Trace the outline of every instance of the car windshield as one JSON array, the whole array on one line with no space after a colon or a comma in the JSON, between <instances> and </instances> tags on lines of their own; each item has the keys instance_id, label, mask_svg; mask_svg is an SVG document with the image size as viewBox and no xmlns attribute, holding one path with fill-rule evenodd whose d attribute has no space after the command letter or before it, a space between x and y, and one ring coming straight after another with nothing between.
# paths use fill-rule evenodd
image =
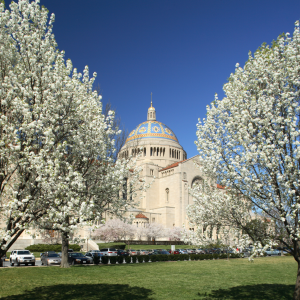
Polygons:
<instances>
[{"instance_id":1,"label":"car windshield","mask_svg":"<svg viewBox=\"0 0 300 300\"><path fill-rule=\"evenodd\" d=\"M30 254L31 254L30 251L18 251L19 252L16 254L21 255L27 254L25 255Z\"/></svg>"},{"instance_id":2,"label":"car windshield","mask_svg":"<svg viewBox=\"0 0 300 300\"><path fill-rule=\"evenodd\" d=\"M116 249L112 248L110 248L109 251L118 251Z\"/></svg>"},{"instance_id":3,"label":"car windshield","mask_svg":"<svg viewBox=\"0 0 300 300\"><path fill-rule=\"evenodd\" d=\"M81 253L70 253L70 256L73 257L83 257L85 256Z\"/></svg>"},{"instance_id":4,"label":"car windshield","mask_svg":"<svg viewBox=\"0 0 300 300\"><path fill-rule=\"evenodd\" d=\"M48 257L59 257L59 255L54 253L50 253L49 252Z\"/></svg>"}]
</instances>

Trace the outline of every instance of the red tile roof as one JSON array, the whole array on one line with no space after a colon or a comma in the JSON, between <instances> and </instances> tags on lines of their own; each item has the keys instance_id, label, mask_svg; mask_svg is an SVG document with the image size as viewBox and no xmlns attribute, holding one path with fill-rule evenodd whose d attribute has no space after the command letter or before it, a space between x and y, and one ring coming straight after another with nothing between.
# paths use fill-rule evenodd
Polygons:
<instances>
[{"instance_id":1,"label":"red tile roof","mask_svg":"<svg viewBox=\"0 0 300 300\"><path fill-rule=\"evenodd\" d=\"M225 187L218 184L217 183L217 188L220 189L225 189Z\"/></svg>"},{"instance_id":2,"label":"red tile roof","mask_svg":"<svg viewBox=\"0 0 300 300\"><path fill-rule=\"evenodd\" d=\"M143 218L148 219L144 214L140 213L134 217L137 218Z\"/></svg>"},{"instance_id":3,"label":"red tile roof","mask_svg":"<svg viewBox=\"0 0 300 300\"><path fill-rule=\"evenodd\" d=\"M181 163L187 160L182 160L184 161L177 162L170 165L158 171L163 171L171 168L176 167L180 164L178 163Z\"/></svg>"}]
</instances>

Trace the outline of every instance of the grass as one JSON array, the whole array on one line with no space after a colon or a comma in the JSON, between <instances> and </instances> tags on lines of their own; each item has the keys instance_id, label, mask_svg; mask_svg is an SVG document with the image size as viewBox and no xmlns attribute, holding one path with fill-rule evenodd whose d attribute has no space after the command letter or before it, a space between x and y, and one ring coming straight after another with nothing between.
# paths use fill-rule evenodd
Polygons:
<instances>
[{"instance_id":1,"label":"grass","mask_svg":"<svg viewBox=\"0 0 300 300\"><path fill-rule=\"evenodd\" d=\"M14 300L21 299L28 300L49 299L66 300L70 299L75 300L84 299L133 300L170 300L182 299L201 300L209 300L224 299L239 300L243 299L260 300L266 299L281 300L292 298L296 276L297 266L292 257L268 257L255 259L254 264L245 259L218 260L204 261L162 262L138 264L87 266L77 266L62 270L58 267L36 267L6 268L0 269L0 280L1 284L0 297L5 300Z\"/></svg>"},{"instance_id":2,"label":"grass","mask_svg":"<svg viewBox=\"0 0 300 300\"><path fill-rule=\"evenodd\" d=\"M142 250L157 249L171 249L171 245L127 245L126 243L126 248L127 250L131 249L138 250L144 249ZM99 249L108 248L113 248L117 245L125 245L125 243L117 243L111 242L113 243L98 243ZM185 245L176 245L175 248L178 249L192 249L199 248L199 246Z\"/></svg>"}]
</instances>

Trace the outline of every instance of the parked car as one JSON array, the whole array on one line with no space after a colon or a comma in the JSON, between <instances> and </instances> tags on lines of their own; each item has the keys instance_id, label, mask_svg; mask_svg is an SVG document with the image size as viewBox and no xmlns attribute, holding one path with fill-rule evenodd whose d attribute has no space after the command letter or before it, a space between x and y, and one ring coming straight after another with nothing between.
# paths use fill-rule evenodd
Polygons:
<instances>
[{"instance_id":1,"label":"parked car","mask_svg":"<svg viewBox=\"0 0 300 300\"><path fill-rule=\"evenodd\" d=\"M49 265L60 265L61 263L61 259L59 255L54 252L54 253L45 252L41 257L41 264L44 265L48 266Z\"/></svg>"},{"instance_id":2,"label":"parked car","mask_svg":"<svg viewBox=\"0 0 300 300\"><path fill-rule=\"evenodd\" d=\"M194 254L197 252L193 249L186 249L187 253L190 254Z\"/></svg>"},{"instance_id":3,"label":"parked car","mask_svg":"<svg viewBox=\"0 0 300 300\"><path fill-rule=\"evenodd\" d=\"M205 251L202 249L196 249L196 253L199 254L205 254Z\"/></svg>"},{"instance_id":4,"label":"parked car","mask_svg":"<svg viewBox=\"0 0 300 300\"><path fill-rule=\"evenodd\" d=\"M159 253L159 251L158 250L154 250L150 252L149 251L149 255L158 255Z\"/></svg>"},{"instance_id":5,"label":"parked car","mask_svg":"<svg viewBox=\"0 0 300 300\"><path fill-rule=\"evenodd\" d=\"M120 256L129 256L129 255L128 251L120 249L117 250L117 255Z\"/></svg>"},{"instance_id":6,"label":"parked car","mask_svg":"<svg viewBox=\"0 0 300 300\"><path fill-rule=\"evenodd\" d=\"M158 251L158 254L170 255L170 253L166 250L160 250L162 251Z\"/></svg>"},{"instance_id":7,"label":"parked car","mask_svg":"<svg viewBox=\"0 0 300 300\"><path fill-rule=\"evenodd\" d=\"M136 250L130 249L129 251L129 255L134 256L134 255L138 255L138 251Z\"/></svg>"},{"instance_id":8,"label":"parked car","mask_svg":"<svg viewBox=\"0 0 300 300\"><path fill-rule=\"evenodd\" d=\"M74 252L73 249L68 249L67 253L68 252L69 253ZM61 251L60 253L59 251L58 254L61 258L62 254Z\"/></svg>"},{"instance_id":9,"label":"parked car","mask_svg":"<svg viewBox=\"0 0 300 300\"><path fill-rule=\"evenodd\" d=\"M104 249L100 249L100 253L104 256L117 256L117 250L114 248L102 248Z\"/></svg>"},{"instance_id":10,"label":"parked car","mask_svg":"<svg viewBox=\"0 0 300 300\"><path fill-rule=\"evenodd\" d=\"M173 250L169 250L169 253L172 254L179 254L181 253L177 250L171 251Z\"/></svg>"},{"instance_id":11,"label":"parked car","mask_svg":"<svg viewBox=\"0 0 300 300\"><path fill-rule=\"evenodd\" d=\"M187 249L178 249L179 253L182 254L187 254L189 253L185 250Z\"/></svg>"},{"instance_id":12,"label":"parked car","mask_svg":"<svg viewBox=\"0 0 300 300\"><path fill-rule=\"evenodd\" d=\"M281 251L268 248L265 252L268 256L275 255L281 255Z\"/></svg>"},{"instance_id":13,"label":"parked car","mask_svg":"<svg viewBox=\"0 0 300 300\"><path fill-rule=\"evenodd\" d=\"M33 267L35 264L35 257L30 251L26 250L13 250L10 255L10 265L13 266L15 265L13 264L17 264L17 266L20 266L20 264L24 264L26 265L31 264Z\"/></svg>"},{"instance_id":14,"label":"parked car","mask_svg":"<svg viewBox=\"0 0 300 300\"><path fill-rule=\"evenodd\" d=\"M85 256L81 253L77 252L73 252L68 254L68 262L73 265L78 264L89 264L91 263L91 259Z\"/></svg>"},{"instance_id":15,"label":"parked car","mask_svg":"<svg viewBox=\"0 0 300 300\"><path fill-rule=\"evenodd\" d=\"M149 255L149 251L147 250L139 250L139 255Z\"/></svg>"},{"instance_id":16,"label":"parked car","mask_svg":"<svg viewBox=\"0 0 300 300\"><path fill-rule=\"evenodd\" d=\"M85 256L93 259L94 256L98 255L99 257L104 255L99 251L101 250L92 250L88 251L86 254L85 252Z\"/></svg>"}]
</instances>

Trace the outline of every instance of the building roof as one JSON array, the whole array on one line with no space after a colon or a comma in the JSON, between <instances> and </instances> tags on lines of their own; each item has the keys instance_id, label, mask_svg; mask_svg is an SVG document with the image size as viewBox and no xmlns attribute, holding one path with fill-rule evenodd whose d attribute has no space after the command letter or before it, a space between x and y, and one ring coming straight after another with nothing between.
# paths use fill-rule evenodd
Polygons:
<instances>
[{"instance_id":1,"label":"building roof","mask_svg":"<svg viewBox=\"0 0 300 300\"><path fill-rule=\"evenodd\" d=\"M146 121L140 124L133 130L132 130L127 138L125 143L136 139L157 138L172 140L176 142L178 142L178 140L176 136L172 130L167 126L164 124L160 122L155 120L155 121L151 120L153 121Z\"/></svg>"},{"instance_id":2,"label":"building roof","mask_svg":"<svg viewBox=\"0 0 300 300\"><path fill-rule=\"evenodd\" d=\"M220 189L225 189L225 187L218 184L217 183L217 188Z\"/></svg>"},{"instance_id":3,"label":"building roof","mask_svg":"<svg viewBox=\"0 0 300 300\"><path fill-rule=\"evenodd\" d=\"M148 219L144 214L140 213L136 215L135 218L143 218Z\"/></svg>"},{"instance_id":4,"label":"building roof","mask_svg":"<svg viewBox=\"0 0 300 300\"><path fill-rule=\"evenodd\" d=\"M176 166L180 165L178 164L183 162L187 160L183 160L178 162L177 162L165 167L166 168L164 168L160 170L159 171L159 172L162 171L175 167L178 167Z\"/></svg>"}]
</instances>

